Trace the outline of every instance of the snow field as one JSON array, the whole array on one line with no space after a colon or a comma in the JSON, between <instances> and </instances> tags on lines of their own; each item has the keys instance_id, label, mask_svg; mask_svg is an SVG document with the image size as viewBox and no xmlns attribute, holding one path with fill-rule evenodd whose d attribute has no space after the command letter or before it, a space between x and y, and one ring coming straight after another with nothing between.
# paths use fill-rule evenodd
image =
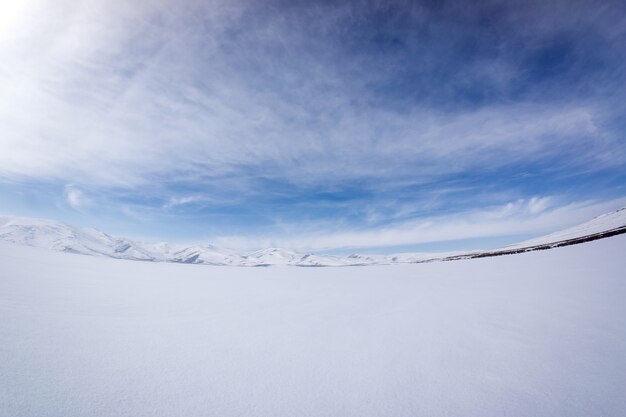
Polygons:
<instances>
[{"instance_id":1,"label":"snow field","mask_svg":"<svg viewBox=\"0 0 626 417\"><path fill-rule=\"evenodd\" d=\"M331 268L240 268L140 262L79 256L0 242L0 416L397 416L626 416L626 283L625 234L575 246L511 256L426 264Z\"/></svg>"}]
</instances>

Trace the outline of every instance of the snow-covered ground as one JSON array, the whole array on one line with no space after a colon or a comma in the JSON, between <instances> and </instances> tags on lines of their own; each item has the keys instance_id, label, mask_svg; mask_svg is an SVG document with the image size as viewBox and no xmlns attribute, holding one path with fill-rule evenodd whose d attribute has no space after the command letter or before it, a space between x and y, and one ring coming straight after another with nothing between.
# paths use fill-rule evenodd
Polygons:
<instances>
[{"instance_id":1,"label":"snow-covered ground","mask_svg":"<svg viewBox=\"0 0 626 417\"><path fill-rule=\"evenodd\" d=\"M568 240L616 229L626 227L626 207L618 210L598 216L589 221L576 226L555 232L548 235L524 241L514 245L509 246L506 248L519 248L537 245Z\"/></svg>"},{"instance_id":2,"label":"snow-covered ground","mask_svg":"<svg viewBox=\"0 0 626 417\"><path fill-rule=\"evenodd\" d=\"M69 254L0 242L0 416L82 416L272 416L482 416L588 416L621 417L626 415L626 256L626 234L578 245L502 257L406 265L375 266L363 268L234 268L131 261Z\"/></svg>"}]
</instances>

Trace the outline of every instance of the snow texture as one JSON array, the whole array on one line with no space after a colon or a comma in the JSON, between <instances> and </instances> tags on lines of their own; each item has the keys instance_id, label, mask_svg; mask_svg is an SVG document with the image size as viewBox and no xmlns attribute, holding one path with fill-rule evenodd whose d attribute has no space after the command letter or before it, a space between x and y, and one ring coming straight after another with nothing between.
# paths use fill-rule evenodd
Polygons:
<instances>
[{"instance_id":1,"label":"snow texture","mask_svg":"<svg viewBox=\"0 0 626 417\"><path fill-rule=\"evenodd\" d=\"M487 417L516 416L621 417L626 415L626 278L626 234L572 246L515 255L456 261L360 268L236 268L141 262L69 254L0 242L0 415L9 417L88 416L220 416L290 417L295 416L474 416ZM89 235L99 242L102 236L96 233Z\"/></svg>"}]
</instances>

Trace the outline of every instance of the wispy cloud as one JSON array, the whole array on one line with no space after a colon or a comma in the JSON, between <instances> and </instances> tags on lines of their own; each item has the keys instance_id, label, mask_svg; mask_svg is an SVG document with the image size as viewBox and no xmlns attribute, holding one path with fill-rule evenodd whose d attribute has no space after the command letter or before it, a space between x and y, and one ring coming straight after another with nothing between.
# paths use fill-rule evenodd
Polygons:
<instances>
[{"instance_id":1,"label":"wispy cloud","mask_svg":"<svg viewBox=\"0 0 626 417\"><path fill-rule=\"evenodd\" d=\"M170 181L209 180L239 174L242 166L257 170L261 175L276 176L295 182L324 183L338 175L349 178L386 178L400 174L439 175L487 165L495 167L539 157L546 159L565 152L577 153L571 161L590 164L620 143L604 122L615 114L596 97L564 103L547 96L540 102L534 96L511 103L490 103L486 106L448 110L423 106L429 102L409 101L401 111L382 105L371 107L372 92L354 79L392 76L387 69L372 73L371 68L350 66L343 61L332 62L344 50L335 42L312 44L300 33L289 33L293 25L283 22L281 13L254 20L239 7L216 6L214 10L203 9L202 19L192 19L190 3L175 8L174 17L161 20L174 6L167 2L156 8L143 5L119 8L94 1L89 7L41 8L47 14L25 28L3 52L3 103L0 114L5 130L2 147L13 150L0 159L3 176L48 177L103 185L136 186L158 178ZM344 9L330 9L324 20L346 19ZM622 152L611 155L615 164L624 162ZM489 68L506 59L496 58ZM436 82L430 75L423 82ZM31 42L41 46L26 49Z\"/></svg>"},{"instance_id":2,"label":"wispy cloud","mask_svg":"<svg viewBox=\"0 0 626 417\"><path fill-rule=\"evenodd\" d=\"M290 225L294 233L286 233L280 236L230 236L217 239L216 243L224 246L245 249L255 249L261 247L288 247L303 250L323 251L344 248L356 249L407 246L428 243L485 238L547 234L589 220L595 216L626 205L626 198L602 202L594 201L587 201L568 204L557 204L554 197L535 197L528 200L518 200L504 205L440 216L427 217L383 227L336 230L337 231L317 233L310 231L303 233L301 225Z\"/></svg>"},{"instance_id":3,"label":"wispy cloud","mask_svg":"<svg viewBox=\"0 0 626 417\"><path fill-rule=\"evenodd\" d=\"M357 228L418 220L444 204L460 213L501 204L505 197L528 200L534 195L571 192L552 186L572 174L593 190L599 172L622 176L626 158L623 126L626 44L623 7L610 2L599 8L585 2L556 2L529 5L495 2L474 7L451 3L435 7L419 2L318 3L285 5L279 2L113 1L29 1L1 8L0 45L0 180L74 185L77 194L82 189L97 190L100 199L122 212L147 210L154 216L211 210L205 220L210 227L218 206L220 219L236 210L228 225L245 220L245 227L280 227L282 223L328 221L329 228L345 223ZM512 179L530 174L534 187L511 186ZM80 198L65 193L72 208L81 206ZM452 184L467 192L442 194ZM545 202L529 203L539 215ZM212 236L230 232L212 229ZM481 194L482 202L470 197Z\"/></svg>"},{"instance_id":4,"label":"wispy cloud","mask_svg":"<svg viewBox=\"0 0 626 417\"><path fill-rule=\"evenodd\" d=\"M91 206L92 202L80 189L73 185L67 185L65 188L65 192L67 203L74 209L80 211Z\"/></svg>"}]
</instances>

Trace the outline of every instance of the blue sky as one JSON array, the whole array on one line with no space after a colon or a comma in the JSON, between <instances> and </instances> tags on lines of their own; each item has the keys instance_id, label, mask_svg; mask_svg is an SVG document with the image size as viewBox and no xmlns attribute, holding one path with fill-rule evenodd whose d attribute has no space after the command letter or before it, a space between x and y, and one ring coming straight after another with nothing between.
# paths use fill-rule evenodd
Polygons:
<instances>
[{"instance_id":1,"label":"blue sky","mask_svg":"<svg viewBox=\"0 0 626 417\"><path fill-rule=\"evenodd\" d=\"M369 251L420 250L494 246L555 230L626 205L626 6L620 1L482 2L429 2L101 1L28 0L0 7L0 213L53 218L127 237L192 242L207 242L245 249L276 246L319 251Z\"/></svg>"}]
</instances>

